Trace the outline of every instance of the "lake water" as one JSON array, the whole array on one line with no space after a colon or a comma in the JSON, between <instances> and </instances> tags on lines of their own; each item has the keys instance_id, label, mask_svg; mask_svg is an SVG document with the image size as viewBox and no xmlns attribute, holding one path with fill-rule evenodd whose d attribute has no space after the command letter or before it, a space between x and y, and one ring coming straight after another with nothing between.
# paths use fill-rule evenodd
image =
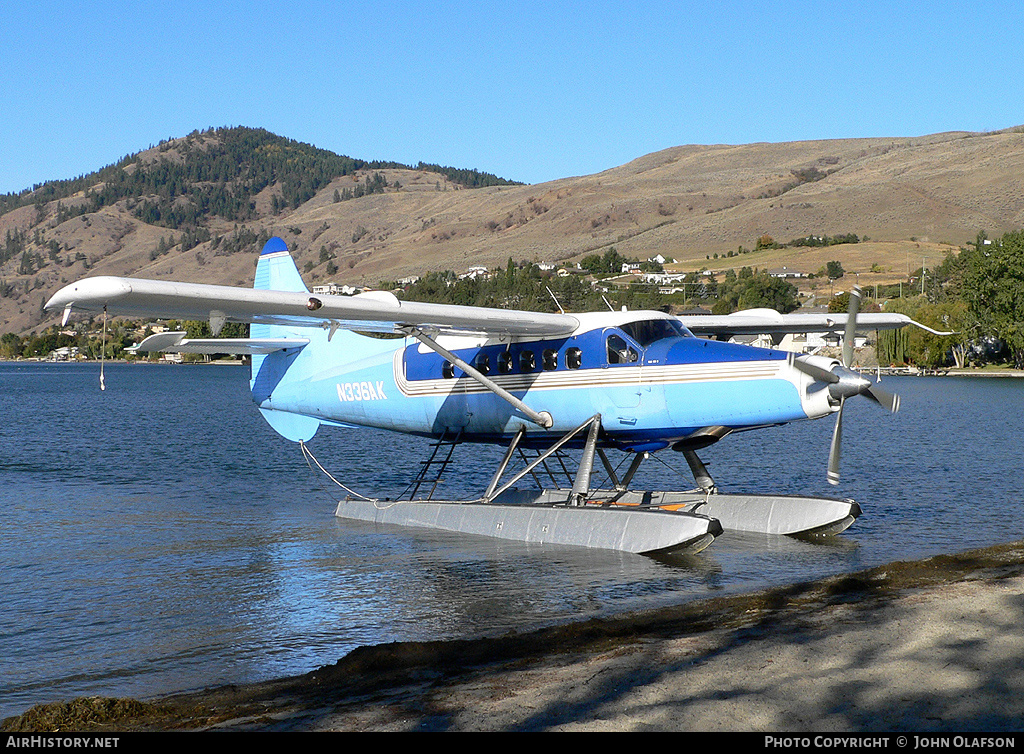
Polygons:
<instances>
[{"instance_id":1,"label":"lake water","mask_svg":"<svg viewBox=\"0 0 1024 754\"><path fill-rule=\"evenodd\" d=\"M884 385L902 395L902 412L892 417L867 400L849 402L844 419L843 484L833 489L824 482L832 421L827 419L733 436L701 453L723 491L769 491L851 497L861 503L865 514L847 533L821 544L776 537L725 535L697 556L664 558L526 544L335 520L336 486L308 467L298 447L275 435L252 404L243 366L106 366L107 391L98 390L98 365L0 364L0 637L0 717L16 714L36 703L89 694L145 697L225 683L241 683L306 672L364 644L481 636L820 577L886 563L1024 538L1024 506L1020 505L1024 380L972 378L885 378ZM374 430L322 429L309 447L338 479L366 494L396 494L406 484L427 452L426 441ZM454 497L480 494L501 452L498 448L463 446L445 492ZM681 456L663 452L643 466L636 485L687 489L693 482Z\"/></svg>"}]
</instances>

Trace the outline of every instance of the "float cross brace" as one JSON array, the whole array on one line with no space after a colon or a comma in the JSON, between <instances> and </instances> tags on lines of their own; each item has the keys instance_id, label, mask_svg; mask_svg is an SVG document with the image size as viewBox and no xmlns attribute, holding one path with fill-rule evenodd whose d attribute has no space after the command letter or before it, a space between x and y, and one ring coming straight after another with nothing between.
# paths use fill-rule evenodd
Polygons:
<instances>
[{"instance_id":1,"label":"float cross brace","mask_svg":"<svg viewBox=\"0 0 1024 754\"><path fill-rule=\"evenodd\" d=\"M482 498L483 502L491 502L534 469L556 453L582 431L589 429L583 455L574 482L570 498L570 505L578 505L584 502L590 487L590 483L597 442L601 426L601 415L597 414L563 436L499 488L498 484L525 433L526 429L523 425L513 438L496 472Z\"/></svg>"}]
</instances>

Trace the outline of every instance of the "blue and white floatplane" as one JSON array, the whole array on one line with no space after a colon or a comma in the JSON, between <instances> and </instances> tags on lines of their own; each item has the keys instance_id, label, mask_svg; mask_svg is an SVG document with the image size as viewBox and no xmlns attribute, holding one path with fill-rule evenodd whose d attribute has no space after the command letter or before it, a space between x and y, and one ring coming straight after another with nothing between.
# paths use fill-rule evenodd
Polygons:
<instances>
[{"instance_id":1,"label":"blue and white floatplane","mask_svg":"<svg viewBox=\"0 0 1024 754\"><path fill-rule=\"evenodd\" d=\"M469 441L507 446L490 483L477 500L432 500L435 485L425 475L414 483L408 500L386 501L350 496L337 505L337 516L527 541L594 547L641 553L702 550L726 529L788 535L835 534L847 528L861 512L852 500L813 497L721 494L696 452L736 432L836 414L827 478L838 483L843 405L848 398L863 394L894 413L900 400L850 368L854 330L899 328L915 322L901 314L859 314L860 290L854 290L849 314L781 314L768 310L685 317L650 311L548 313L410 302L380 291L351 296L310 294L283 240L276 237L267 242L258 261L253 289L118 277L89 277L62 288L46 303L46 309L80 312L209 322L216 335L227 321L251 323L249 339L189 339L184 332L163 332L143 340L137 351L250 354L252 398L270 425L285 438L305 446L321 426L375 427L434 439L435 455L424 467L446 467L454 446ZM840 360L726 342L733 335L829 332L845 334L844 357ZM694 475L695 489L675 491L634 490L630 485L642 460L660 451L681 452ZM556 463L569 474L566 483L539 485L540 471ZM632 456L624 473L608 461L612 449ZM598 463L611 481L603 490L591 486ZM583 449L574 469L564 469L566 448ZM513 472L514 457L526 465ZM390 339L361 333L391 333Z\"/></svg>"}]
</instances>

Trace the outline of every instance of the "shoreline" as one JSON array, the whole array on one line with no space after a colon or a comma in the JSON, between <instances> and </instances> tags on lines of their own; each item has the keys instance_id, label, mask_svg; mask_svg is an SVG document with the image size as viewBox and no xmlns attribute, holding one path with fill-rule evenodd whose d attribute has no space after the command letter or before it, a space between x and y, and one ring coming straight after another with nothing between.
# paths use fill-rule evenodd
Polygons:
<instances>
[{"instance_id":1,"label":"shoreline","mask_svg":"<svg viewBox=\"0 0 1024 754\"><path fill-rule=\"evenodd\" d=\"M104 361L85 359L53 361L42 358L26 358L8 359L0 358L0 364L38 363L53 364L118 364L172 366L209 365L243 365L248 366L247 362L225 359L206 361L184 361L180 362L158 361L151 361L147 359L108 359ZM980 368L955 368L889 372L883 371L883 376L930 377L983 377L1006 378L1024 378L1024 370L1009 368L992 369ZM859 367L864 374L875 374L875 367Z\"/></svg>"},{"instance_id":2,"label":"shoreline","mask_svg":"<svg viewBox=\"0 0 1024 754\"><path fill-rule=\"evenodd\" d=\"M995 370L984 370L950 369L943 376L961 376L1000 377L1015 378L1024 377L1024 370L1005 369Z\"/></svg>"},{"instance_id":3,"label":"shoreline","mask_svg":"<svg viewBox=\"0 0 1024 754\"><path fill-rule=\"evenodd\" d=\"M39 705L0 724L3 732L224 730L231 731L609 731L648 730L737 731L1017 731L1024 727L1024 540L962 553L896 563L819 580L492 638L385 644L358 648L335 663L300 676L166 696L148 701L89 698Z\"/></svg>"},{"instance_id":4,"label":"shoreline","mask_svg":"<svg viewBox=\"0 0 1024 754\"><path fill-rule=\"evenodd\" d=\"M17 359L0 359L0 364L43 364L66 365L96 365L105 364L167 366L217 365L238 366L249 366L247 362L225 359L205 361L200 360L175 362L167 361L153 361L141 359L109 359L103 360L83 359L71 361L67 360L49 360L41 358Z\"/></svg>"}]
</instances>

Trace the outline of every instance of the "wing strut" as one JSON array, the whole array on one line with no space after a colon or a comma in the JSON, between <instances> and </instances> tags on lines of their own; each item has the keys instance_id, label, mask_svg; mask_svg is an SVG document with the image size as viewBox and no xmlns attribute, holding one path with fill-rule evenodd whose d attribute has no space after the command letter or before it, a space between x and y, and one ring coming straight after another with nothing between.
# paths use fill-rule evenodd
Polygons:
<instances>
[{"instance_id":1,"label":"wing strut","mask_svg":"<svg viewBox=\"0 0 1024 754\"><path fill-rule=\"evenodd\" d=\"M460 368L469 376L527 416L531 421L545 429L550 428L553 424L553 419L549 412L537 412L466 362L440 345L420 329L415 327L410 327L406 331L426 346Z\"/></svg>"}]
</instances>

